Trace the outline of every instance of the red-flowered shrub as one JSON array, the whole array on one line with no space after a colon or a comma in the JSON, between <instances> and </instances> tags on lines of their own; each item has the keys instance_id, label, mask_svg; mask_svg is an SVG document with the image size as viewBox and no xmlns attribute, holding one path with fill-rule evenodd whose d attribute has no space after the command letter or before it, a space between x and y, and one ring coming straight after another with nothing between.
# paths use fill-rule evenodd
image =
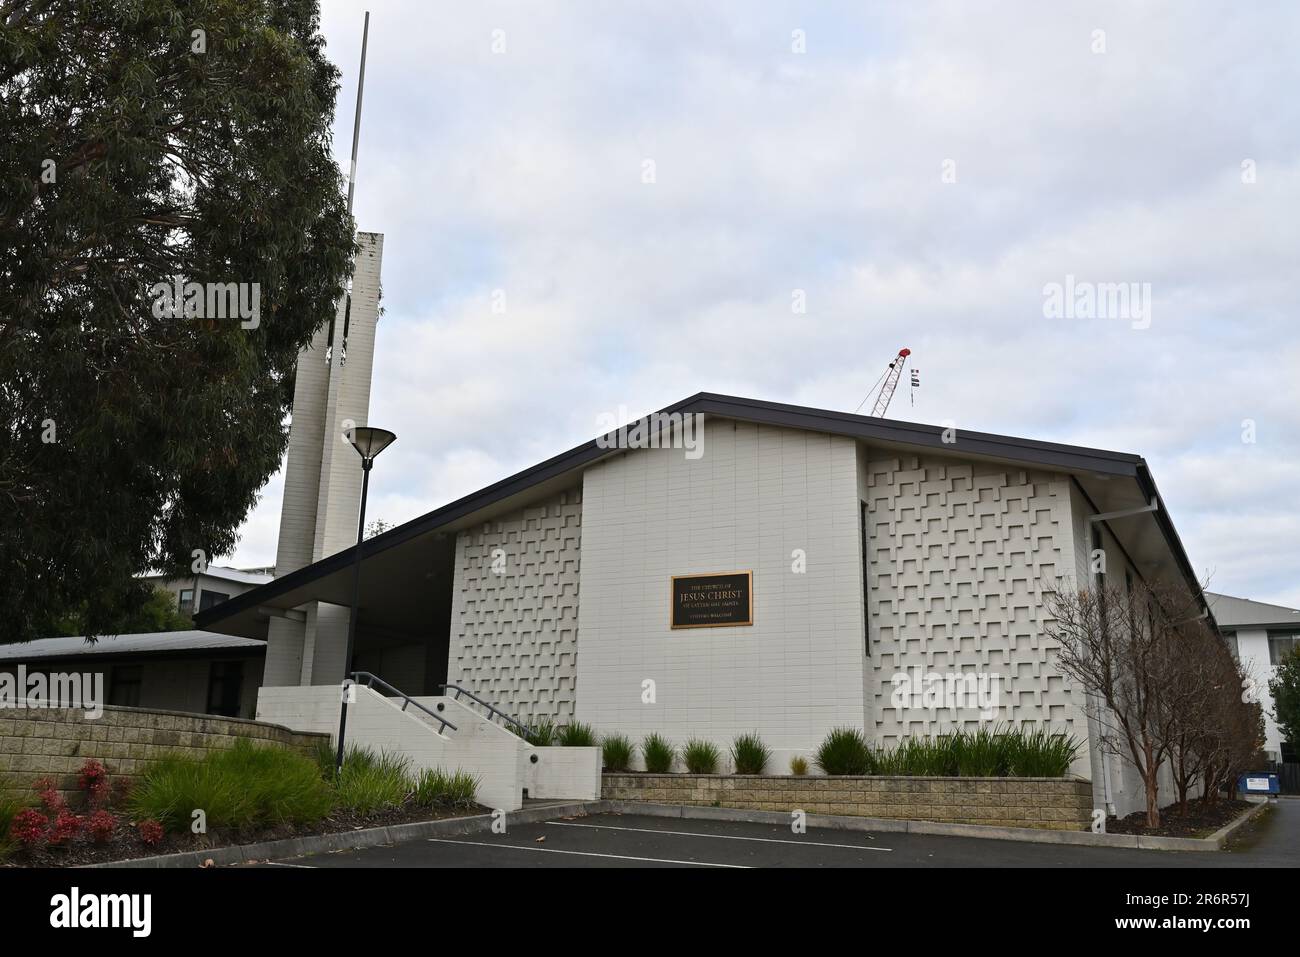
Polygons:
<instances>
[{"instance_id":1,"label":"red-flowered shrub","mask_svg":"<svg viewBox=\"0 0 1300 957\"><path fill-rule=\"evenodd\" d=\"M49 823L44 814L33 808L28 808L18 812L12 820L10 830L10 837L27 847L33 847L45 842Z\"/></svg>"},{"instance_id":2,"label":"red-flowered shrub","mask_svg":"<svg viewBox=\"0 0 1300 957\"><path fill-rule=\"evenodd\" d=\"M150 819L140 822L137 826L137 830L140 838L143 843L149 846L155 845L161 842L164 833L162 825L158 821Z\"/></svg>"},{"instance_id":3,"label":"red-flowered shrub","mask_svg":"<svg viewBox=\"0 0 1300 957\"><path fill-rule=\"evenodd\" d=\"M77 787L86 795L88 805L92 807L98 807L102 805L109 794L109 779L107 770L102 763L94 759L88 759L81 768Z\"/></svg>"},{"instance_id":4,"label":"red-flowered shrub","mask_svg":"<svg viewBox=\"0 0 1300 957\"><path fill-rule=\"evenodd\" d=\"M93 841L98 844L107 843L112 837L117 825L117 819L115 815L105 809L100 809L93 812L89 817L86 828Z\"/></svg>"},{"instance_id":5,"label":"red-flowered shrub","mask_svg":"<svg viewBox=\"0 0 1300 957\"><path fill-rule=\"evenodd\" d=\"M66 802L56 787L55 781L49 777L43 777L34 781L34 787L43 808L49 813L55 814L65 808Z\"/></svg>"},{"instance_id":6,"label":"red-flowered shrub","mask_svg":"<svg viewBox=\"0 0 1300 957\"><path fill-rule=\"evenodd\" d=\"M80 831L82 826L82 820L80 816L65 808L58 813L48 839L49 843L54 846L62 846L72 841Z\"/></svg>"}]
</instances>

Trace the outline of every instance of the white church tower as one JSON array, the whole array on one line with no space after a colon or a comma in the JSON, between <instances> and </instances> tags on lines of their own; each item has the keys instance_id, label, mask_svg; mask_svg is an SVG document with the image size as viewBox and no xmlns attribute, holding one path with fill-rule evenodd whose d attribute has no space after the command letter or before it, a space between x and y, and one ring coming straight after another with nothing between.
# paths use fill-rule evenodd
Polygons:
<instances>
[{"instance_id":1,"label":"white church tower","mask_svg":"<svg viewBox=\"0 0 1300 957\"><path fill-rule=\"evenodd\" d=\"M351 427L367 425L375 341L379 309L383 234L360 232L350 293L341 298L334 320L318 331L308 348L299 354L276 561L276 576L282 576L355 544L362 480L361 461L344 434ZM338 684L342 679L349 608L314 601L303 608L303 615L270 619L263 685L271 686Z\"/></svg>"},{"instance_id":2,"label":"white church tower","mask_svg":"<svg viewBox=\"0 0 1300 957\"><path fill-rule=\"evenodd\" d=\"M355 544L363 475L358 456L345 434L354 427L367 425L376 331L379 313L383 234L359 232L351 280L331 322L319 330L298 358L275 571L280 577ZM292 686L340 683L344 676L349 608L313 601L285 616L273 616L269 623L263 686ZM365 13L346 209L352 216L370 15Z\"/></svg>"}]
</instances>

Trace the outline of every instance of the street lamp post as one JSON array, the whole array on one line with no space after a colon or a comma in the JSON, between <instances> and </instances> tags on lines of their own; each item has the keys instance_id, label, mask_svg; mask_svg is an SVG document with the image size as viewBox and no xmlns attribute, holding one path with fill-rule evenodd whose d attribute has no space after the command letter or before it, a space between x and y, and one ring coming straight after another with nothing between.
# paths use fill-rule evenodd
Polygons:
<instances>
[{"instance_id":1,"label":"street lamp post","mask_svg":"<svg viewBox=\"0 0 1300 957\"><path fill-rule=\"evenodd\" d=\"M395 434L386 430L369 427L354 427L345 434L362 459L363 483L358 524L357 543L354 555L352 598L344 659L344 674L336 759L336 775L340 772L344 757L348 696L348 683L352 668L352 657L358 614L361 556L361 548L364 538L364 525L369 477L374 458L396 439Z\"/></svg>"}]
</instances>

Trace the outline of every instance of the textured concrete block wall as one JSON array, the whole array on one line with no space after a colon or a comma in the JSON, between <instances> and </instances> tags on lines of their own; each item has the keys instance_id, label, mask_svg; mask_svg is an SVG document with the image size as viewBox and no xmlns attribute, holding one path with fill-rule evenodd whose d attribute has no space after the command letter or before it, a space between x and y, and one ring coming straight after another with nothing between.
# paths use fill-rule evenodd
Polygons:
<instances>
[{"instance_id":1,"label":"textured concrete block wall","mask_svg":"<svg viewBox=\"0 0 1300 957\"><path fill-rule=\"evenodd\" d=\"M1083 829L1090 826L1092 802L1090 782L1040 778L872 777L745 776L666 774L605 774L601 793L604 799L787 812L798 810L811 814L836 815L1032 828Z\"/></svg>"},{"instance_id":2,"label":"textured concrete block wall","mask_svg":"<svg viewBox=\"0 0 1300 957\"><path fill-rule=\"evenodd\" d=\"M943 457L901 456L871 448L865 457L866 535L870 569L871 668L869 734L879 746L893 746L908 736L931 735L990 722L977 708L896 708L891 698L895 673L951 673L998 676L1000 707L994 721L1050 725L1086 741L1088 730L1080 699L1053 665L1055 645L1045 635L1045 593L1055 586L1058 576L1073 571L1075 557L1069 481L1062 475L984 465ZM1086 754L1078 769L1087 770Z\"/></svg>"},{"instance_id":3,"label":"textured concrete block wall","mask_svg":"<svg viewBox=\"0 0 1300 957\"><path fill-rule=\"evenodd\" d=\"M562 724L573 721L577 680L579 571L581 562L583 499L578 488L458 534L453 585L448 678L520 719L550 718Z\"/></svg>"},{"instance_id":4,"label":"textured concrete block wall","mask_svg":"<svg viewBox=\"0 0 1300 957\"><path fill-rule=\"evenodd\" d=\"M604 732L624 732L636 740L654 730L680 742L693 735L729 742L732 735L757 729L775 753L774 762L784 767L790 754L807 752L835 725L863 726L864 623L855 446L853 439L706 417L702 456L689 460L682 449L639 449L609 458L585 472L577 717ZM753 626L670 629L671 576L739 570L753 571Z\"/></svg>"},{"instance_id":5,"label":"textured concrete block wall","mask_svg":"<svg viewBox=\"0 0 1300 957\"><path fill-rule=\"evenodd\" d=\"M62 791L75 792L77 772L88 758L103 762L112 775L130 777L138 774L166 754L179 753L198 758L210 750L231 748L241 738L259 745L283 747L313 756L318 742L329 736L296 732L282 726L253 721L130 708L105 707L102 717L91 719L80 709L0 709L0 795L28 798L35 779L52 776Z\"/></svg>"}]
</instances>

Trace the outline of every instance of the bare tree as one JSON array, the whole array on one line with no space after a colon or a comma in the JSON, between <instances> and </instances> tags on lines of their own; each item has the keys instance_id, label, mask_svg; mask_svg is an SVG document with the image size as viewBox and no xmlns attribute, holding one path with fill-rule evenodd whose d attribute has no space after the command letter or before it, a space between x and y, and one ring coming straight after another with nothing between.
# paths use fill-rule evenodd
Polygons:
<instances>
[{"instance_id":1,"label":"bare tree","mask_svg":"<svg viewBox=\"0 0 1300 957\"><path fill-rule=\"evenodd\" d=\"M1181 660L1188 650L1184 642L1185 623L1200 616L1196 595L1184 586L1134 582L1129 588L1109 583L1085 590L1059 586L1047 596L1047 635L1058 642L1057 668L1098 699L1097 717L1114 749L1131 761L1144 782L1147 826L1160 825L1158 776L1186 719L1185 712L1196 703L1196 684Z\"/></svg>"},{"instance_id":2,"label":"bare tree","mask_svg":"<svg viewBox=\"0 0 1300 957\"><path fill-rule=\"evenodd\" d=\"M1169 743L1170 765L1181 817L1189 813L1189 794L1197 782L1204 779L1208 765L1220 755L1222 747L1230 738L1226 710L1241 690L1237 667L1221 638L1202 617L1178 625L1179 645L1168 693L1170 722L1165 734Z\"/></svg>"}]
</instances>

